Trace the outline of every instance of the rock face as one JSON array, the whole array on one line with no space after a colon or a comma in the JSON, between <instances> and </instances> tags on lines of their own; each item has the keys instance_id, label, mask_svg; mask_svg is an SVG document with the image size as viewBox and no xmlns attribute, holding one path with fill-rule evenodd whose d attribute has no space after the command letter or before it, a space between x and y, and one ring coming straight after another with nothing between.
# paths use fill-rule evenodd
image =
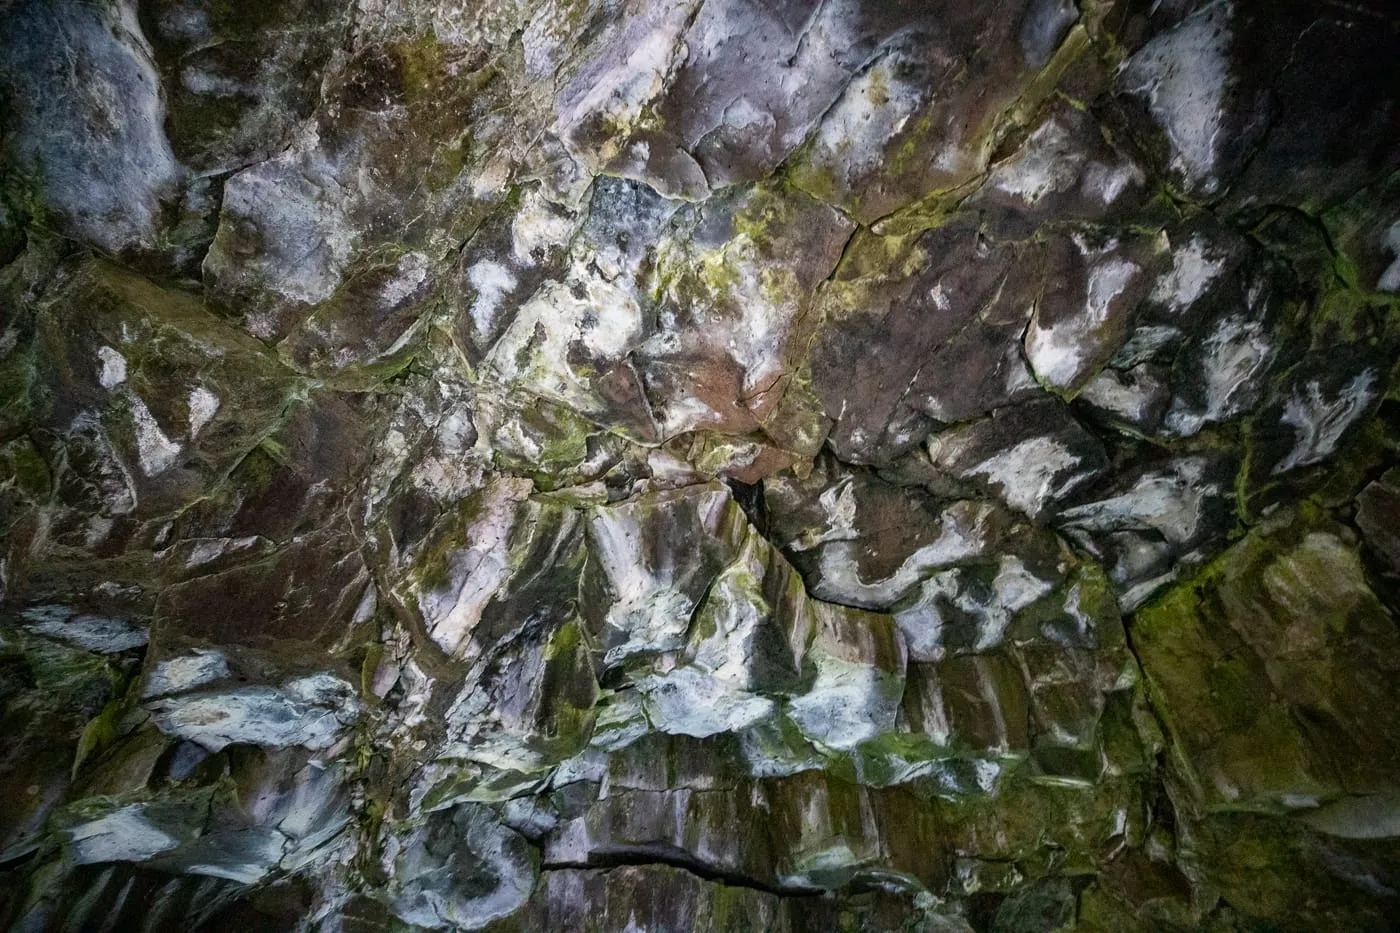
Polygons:
<instances>
[{"instance_id":1,"label":"rock face","mask_svg":"<svg viewBox=\"0 0 1400 933\"><path fill-rule=\"evenodd\" d=\"M1382 931L1400 915L1400 87L1400 21L1390 3L806 0L214 2L207 0L0 0L0 929L20 931L996 931Z\"/></svg>"}]
</instances>

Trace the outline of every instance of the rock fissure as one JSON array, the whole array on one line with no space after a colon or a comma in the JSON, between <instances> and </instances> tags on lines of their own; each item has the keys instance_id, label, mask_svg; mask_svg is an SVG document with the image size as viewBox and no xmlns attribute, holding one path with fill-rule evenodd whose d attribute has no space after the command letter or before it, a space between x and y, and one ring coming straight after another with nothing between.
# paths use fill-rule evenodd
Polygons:
<instances>
[{"instance_id":1,"label":"rock fissure","mask_svg":"<svg viewBox=\"0 0 1400 933\"><path fill-rule=\"evenodd\" d=\"M707 882L733 887L743 887L786 898L800 898L822 896L822 889L772 885L753 878L720 871L698 860L683 855L649 851L608 851L592 855L585 863L545 862L540 866L543 872L570 870L600 870L606 872L614 868L660 866L677 868Z\"/></svg>"}]
</instances>

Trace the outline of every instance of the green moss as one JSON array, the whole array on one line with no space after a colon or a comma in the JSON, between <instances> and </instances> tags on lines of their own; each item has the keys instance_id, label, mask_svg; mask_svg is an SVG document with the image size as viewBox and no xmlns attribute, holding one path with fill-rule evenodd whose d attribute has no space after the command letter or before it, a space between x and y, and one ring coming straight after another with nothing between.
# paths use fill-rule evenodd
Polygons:
<instances>
[{"instance_id":1,"label":"green moss","mask_svg":"<svg viewBox=\"0 0 1400 933\"><path fill-rule=\"evenodd\" d=\"M431 30L409 41L395 44L387 49L393 66L390 74L378 75L372 66L366 66L366 81L381 80L397 86L384 89L392 96L402 100L410 112L406 130L396 138L397 147L415 150L413 159L403 159L403 163L426 166L417 179L430 192L439 192L455 182L462 173L487 155L476 144L472 132L471 112L478 99L499 77L499 69L493 64L468 72L466 63L450 59L451 52Z\"/></svg>"},{"instance_id":2,"label":"green moss","mask_svg":"<svg viewBox=\"0 0 1400 933\"><path fill-rule=\"evenodd\" d=\"M933 113L925 112L915 117L909 124L896 145L886 151L886 161L888 175L899 177L912 173L928 163L931 148L933 144L930 138L933 133Z\"/></svg>"},{"instance_id":3,"label":"green moss","mask_svg":"<svg viewBox=\"0 0 1400 933\"><path fill-rule=\"evenodd\" d=\"M31 499L41 499L48 495L52 482L47 464L28 438L22 438L0 447L0 484L12 483L16 489Z\"/></svg>"},{"instance_id":4,"label":"green moss","mask_svg":"<svg viewBox=\"0 0 1400 933\"><path fill-rule=\"evenodd\" d=\"M569 622L557 629L550 638L545 648L544 657L547 662L560 660L570 663L584 641L584 635L582 627L578 623Z\"/></svg>"},{"instance_id":5,"label":"green moss","mask_svg":"<svg viewBox=\"0 0 1400 933\"><path fill-rule=\"evenodd\" d=\"M685 293L689 278L684 272L669 281L682 303L692 303L696 299L712 301L731 292L739 283L740 279L735 258L731 254L734 247L732 243L717 251L703 256L693 265L694 281L690 294Z\"/></svg>"},{"instance_id":6,"label":"green moss","mask_svg":"<svg viewBox=\"0 0 1400 933\"><path fill-rule=\"evenodd\" d=\"M483 400L480 424L489 426L495 464L500 472L530 477L541 491L552 491L578 482L568 472L588 459L591 440L602 435L603 429L578 412L568 407L528 393L517 393L506 397Z\"/></svg>"},{"instance_id":7,"label":"green moss","mask_svg":"<svg viewBox=\"0 0 1400 933\"><path fill-rule=\"evenodd\" d=\"M72 767L72 774L76 776L84 762L91 756L100 752L111 744L118 736L118 724L127 707L123 698L115 697L106 704L102 710L85 725L80 736Z\"/></svg>"},{"instance_id":8,"label":"green moss","mask_svg":"<svg viewBox=\"0 0 1400 933\"><path fill-rule=\"evenodd\" d=\"M24 652L34 674L36 686L59 702L70 705L81 714L92 716L105 706L120 683L120 677L101 656L45 639L26 639Z\"/></svg>"},{"instance_id":9,"label":"green moss","mask_svg":"<svg viewBox=\"0 0 1400 933\"><path fill-rule=\"evenodd\" d=\"M0 438L21 433L45 416L51 404L49 396L38 376L37 362L33 348L26 347L15 351L0 361Z\"/></svg>"},{"instance_id":10,"label":"green moss","mask_svg":"<svg viewBox=\"0 0 1400 933\"><path fill-rule=\"evenodd\" d=\"M456 552L465 546L467 531L484 510L487 492L477 491L460 502L450 526L441 526L419 560L417 574L417 590L423 593L441 592L451 584L451 561Z\"/></svg>"},{"instance_id":11,"label":"green moss","mask_svg":"<svg viewBox=\"0 0 1400 933\"><path fill-rule=\"evenodd\" d=\"M761 249L773 241L775 231L790 228L797 217L789 196L780 188L762 186L754 189L745 207L734 216L734 226L736 233L746 236Z\"/></svg>"},{"instance_id":12,"label":"green moss","mask_svg":"<svg viewBox=\"0 0 1400 933\"><path fill-rule=\"evenodd\" d=\"M384 656L384 646L379 643L373 643L367 647L364 659L360 666L360 690L362 698L369 702L377 702L373 689L373 685L376 674Z\"/></svg>"},{"instance_id":13,"label":"green moss","mask_svg":"<svg viewBox=\"0 0 1400 933\"><path fill-rule=\"evenodd\" d=\"M283 467L291 463L291 454L285 444L279 439L270 436L262 439L243 462L248 471L243 477L254 483L263 482L254 488L265 489L267 484L275 475L278 467Z\"/></svg>"},{"instance_id":14,"label":"green moss","mask_svg":"<svg viewBox=\"0 0 1400 933\"><path fill-rule=\"evenodd\" d=\"M575 756L584 750L592 736L598 715L593 707L580 707L564 701L551 704L549 725L549 732L535 745L547 760L556 763Z\"/></svg>"},{"instance_id":15,"label":"green moss","mask_svg":"<svg viewBox=\"0 0 1400 933\"><path fill-rule=\"evenodd\" d=\"M392 52L399 65L404 94L410 104L421 103L423 97L438 90L445 72L444 66L445 62L443 48L433 31L429 30L410 41L394 46Z\"/></svg>"},{"instance_id":16,"label":"green moss","mask_svg":"<svg viewBox=\"0 0 1400 933\"><path fill-rule=\"evenodd\" d=\"M1133 689L1116 691L1107 696L1097 729L1102 756L1109 773L1116 775L1147 775L1153 770L1156 753L1162 745L1162 736L1146 700L1145 685L1135 684Z\"/></svg>"},{"instance_id":17,"label":"green moss","mask_svg":"<svg viewBox=\"0 0 1400 933\"><path fill-rule=\"evenodd\" d=\"M882 734L861 744L849 758L853 769L852 778L862 784L875 787L885 787L905 782L920 770L920 766L932 762L942 762L952 757L949 747L937 745L925 734L896 732ZM845 769L837 767L837 773Z\"/></svg>"},{"instance_id":18,"label":"green moss","mask_svg":"<svg viewBox=\"0 0 1400 933\"><path fill-rule=\"evenodd\" d=\"M48 207L43 195L43 184L44 172L42 166L37 166L34 172L18 170L10 159L0 161L0 198L8 212L31 228L52 229L56 224L56 219Z\"/></svg>"},{"instance_id":19,"label":"green moss","mask_svg":"<svg viewBox=\"0 0 1400 933\"><path fill-rule=\"evenodd\" d=\"M1400 748L1400 731L1374 715L1398 701L1391 679L1374 668L1372 658L1400 650L1400 640L1378 600L1368 589L1359 559L1320 510L1304 505L1295 514L1281 513L1213 561L1193 579L1175 587L1139 611L1130 632L1147 677L1153 701L1171 738L1176 767L1198 807L1275 809L1306 795L1326 796L1338 786L1374 786L1387 780L1372 764L1383 748ZM1364 740L1341 727L1340 723L1372 721L1371 734ZM1362 742L1372 747L1369 754L1359 752Z\"/></svg>"},{"instance_id":20,"label":"green moss","mask_svg":"<svg viewBox=\"0 0 1400 933\"><path fill-rule=\"evenodd\" d=\"M821 202L833 205L839 204L842 200L839 185L840 180L835 168L829 165L814 165L809 158L800 158L787 175L787 180L794 188Z\"/></svg>"}]
</instances>

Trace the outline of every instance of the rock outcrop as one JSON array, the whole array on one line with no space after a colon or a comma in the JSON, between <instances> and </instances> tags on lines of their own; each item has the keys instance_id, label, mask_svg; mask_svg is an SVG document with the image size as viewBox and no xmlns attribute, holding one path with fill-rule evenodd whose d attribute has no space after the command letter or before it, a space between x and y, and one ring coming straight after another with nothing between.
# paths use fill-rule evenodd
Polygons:
<instances>
[{"instance_id":1,"label":"rock outcrop","mask_svg":"<svg viewBox=\"0 0 1400 933\"><path fill-rule=\"evenodd\" d=\"M480 0L230 3L199 0L0 0L0 928L18 931L983 931L1383 931L1400 915L1400 20L1390 3L887 0Z\"/></svg>"}]
</instances>

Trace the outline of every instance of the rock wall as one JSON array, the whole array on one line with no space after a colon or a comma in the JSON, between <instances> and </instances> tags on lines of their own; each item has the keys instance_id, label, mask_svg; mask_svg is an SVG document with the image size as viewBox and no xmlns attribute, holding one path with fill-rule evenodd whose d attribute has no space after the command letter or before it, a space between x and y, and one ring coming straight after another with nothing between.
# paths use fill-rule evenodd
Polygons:
<instances>
[{"instance_id":1,"label":"rock wall","mask_svg":"<svg viewBox=\"0 0 1400 933\"><path fill-rule=\"evenodd\" d=\"M1400 915L1400 21L1391 3L1218 0L539 0L286 0L0 0L0 927L18 931L996 931L1381 931Z\"/></svg>"}]
</instances>

